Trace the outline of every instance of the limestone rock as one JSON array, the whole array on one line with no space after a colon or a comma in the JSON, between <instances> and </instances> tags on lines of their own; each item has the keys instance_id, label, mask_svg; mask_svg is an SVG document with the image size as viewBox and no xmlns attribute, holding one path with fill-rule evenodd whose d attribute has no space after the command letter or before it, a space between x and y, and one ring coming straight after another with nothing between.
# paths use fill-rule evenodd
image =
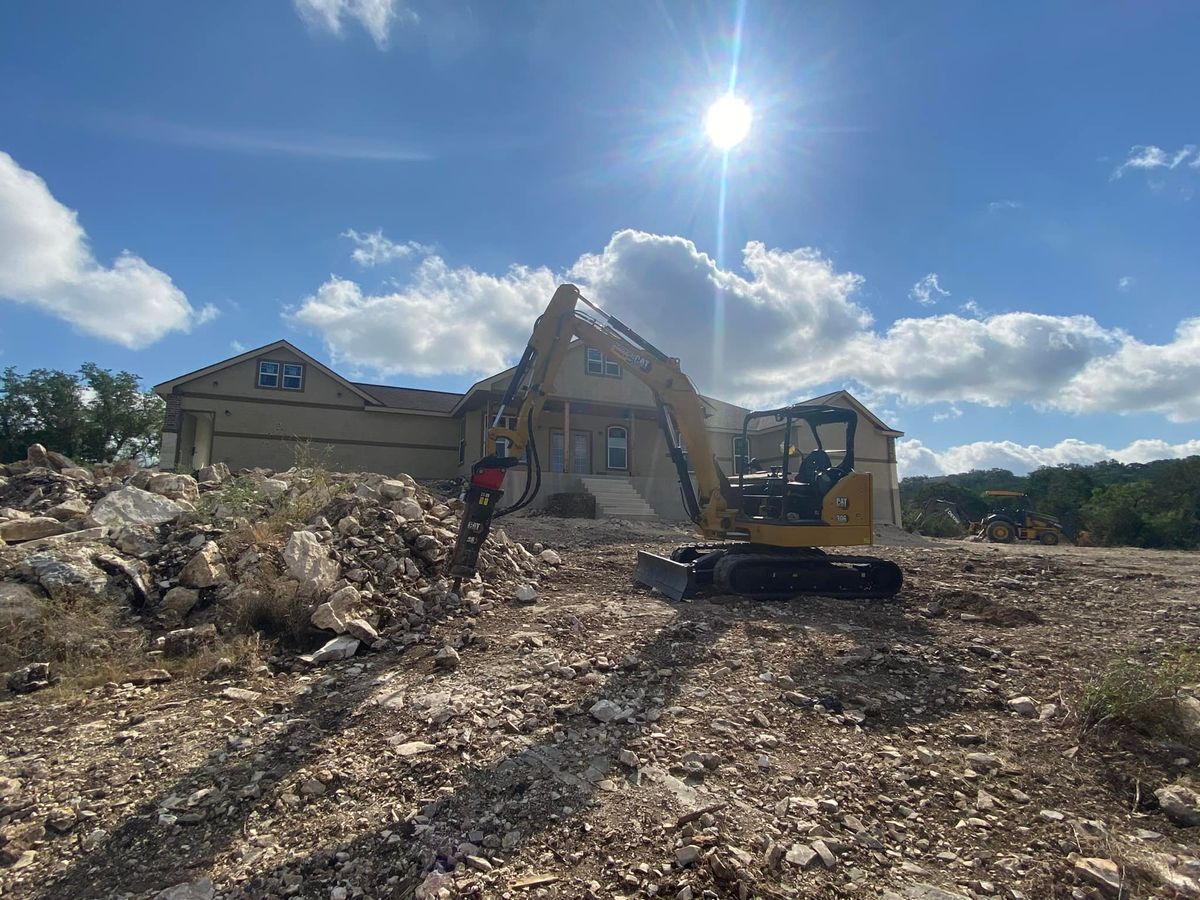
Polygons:
<instances>
[{"instance_id":1,"label":"limestone rock","mask_svg":"<svg viewBox=\"0 0 1200 900\"><path fill-rule=\"evenodd\" d=\"M112 526L129 525L158 525L175 520L185 511L184 507L169 498L131 486L127 486L108 494L99 500L93 508L89 518L95 524Z\"/></svg>"},{"instance_id":2,"label":"limestone rock","mask_svg":"<svg viewBox=\"0 0 1200 900\"><path fill-rule=\"evenodd\" d=\"M1165 814L1178 824L1189 827L1200 825L1200 795L1191 786L1178 782L1159 789L1155 792L1155 796Z\"/></svg>"},{"instance_id":3,"label":"limestone rock","mask_svg":"<svg viewBox=\"0 0 1200 900\"><path fill-rule=\"evenodd\" d=\"M197 603L199 598L199 590L178 586L170 589L161 599L158 610L160 616L166 621L173 623L182 621Z\"/></svg>"},{"instance_id":4,"label":"limestone rock","mask_svg":"<svg viewBox=\"0 0 1200 900\"><path fill-rule=\"evenodd\" d=\"M194 500L198 498L199 492L196 480L189 475L164 472L153 475L147 483L147 490L174 500Z\"/></svg>"},{"instance_id":5,"label":"limestone rock","mask_svg":"<svg viewBox=\"0 0 1200 900\"><path fill-rule=\"evenodd\" d=\"M217 634L215 624L206 624L190 628L177 629L169 632L165 635L163 648L166 655L174 657L191 656L206 646L210 646L216 642Z\"/></svg>"},{"instance_id":6,"label":"limestone rock","mask_svg":"<svg viewBox=\"0 0 1200 900\"><path fill-rule=\"evenodd\" d=\"M321 664L351 657L356 653L360 643L358 639L345 635L341 635L330 640L314 653L302 656L299 658L314 664Z\"/></svg>"},{"instance_id":7,"label":"limestone rock","mask_svg":"<svg viewBox=\"0 0 1200 900\"><path fill-rule=\"evenodd\" d=\"M791 846L784 857L786 862L801 868L806 868L813 864L817 858L817 852L805 844L796 843Z\"/></svg>"},{"instance_id":8,"label":"limestone rock","mask_svg":"<svg viewBox=\"0 0 1200 900\"><path fill-rule=\"evenodd\" d=\"M448 646L444 646L434 655L434 662L437 667L444 669L456 669L461 661L458 653L453 647Z\"/></svg>"},{"instance_id":9,"label":"limestone rock","mask_svg":"<svg viewBox=\"0 0 1200 900\"><path fill-rule=\"evenodd\" d=\"M179 581L183 586L195 588L207 588L222 584L229 580L229 573L218 545L213 541L207 541L185 566L179 575Z\"/></svg>"},{"instance_id":10,"label":"limestone rock","mask_svg":"<svg viewBox=\"0 0 1200 900\"><path fill-rule=\"evenodd\" d=\"M1037 702L1030 697L1026 696L1020 696L1007 701L1007 707L1023 717L1032 718L1038 715L1039 708Z\"/></svg>"},{"instance_id":11,"label":"limestone rock","mask_svg":"<svg viewBox=\"0 0 1200 900\"><path fill-rule=\"evenodd\" d=\"M211 484L215 483L218 484L230 479L230 471L227 465L223 462L219 462L202 468L197 473L196 480L201 483Z\"/></svg>"},{"instance_id":12,"label":"limestone rock","mask_svg":"<svg viewBox=\"0 0 1200 900\"><path fill-rule=\"evenodd\" d=\"M1115 897L1120 895L1124 885L1120 867L1110 859L1090 857L1081 857L1075 860L1074 867L1076 873L1085 881L1101 889L1104 894Z\"/></svg>"},{"instance_id":13,"label":"limestone rock","mask_svg":"<svg viewBox=\"0 0 1200 900\"><path fill-rule=\"evenodd\" d=\"M47 537L63 533L67 530L63 523L55 518L44 516L37 516L28 518L16 519L0 523L0 538L7 543L18 543Z\"/></svg>"},{"instance_id":14,"label":"limestone rock","mask_svg":"<svg viewBox=\"0 0 1200 900\"><path fill-rule=\"evenodd\" d=\"M78 601L95 601L107 598L108 576L92 562L92 553L86 548L63 547L32 554L22 562L19 571L31 581L35 581L56 602L69 605Z\"/></svg>"},{"instance_id":15,"label":"limestone rock","mask_svg":"<svg viewBox=\"0 0 1200 900\"><path fill-rule=\"evenodd\" d=\"M429 752L435 749L435 745L420 741L405 741L397 735L388 742L393 744L393 751L402 757L410 757Z\"/></svg>"},{"instance_id":16,"label":"limestone rock","mask_svg":"<svg viewBox=\"0 0 1200 900\"><path fill-rule=\"evenodd\" d=\"M188 883L181 883L161 891L154 896L153 900L213 900L215 893L215 888L211 879L204 877L194 882Z\"/></svg>"},{"instance_id":17,"label":"limestone rock","mask_svg":"<svg viewBox=\"0 0 1200 900\"><path fill-rule=\"evenodd\" d=\"M51 468L51 464L47 455L46 448L40 444L36 443L31 445L27 449L26 460L31 467Z\"/></svg>"},{"instance_id":18,"label":"limestone rock","mask_svg":"<svg viewBox=\"0 0 1200 900\"><path fill-rule=\"evenodd\" d=\"M538 596L536 589L526 583L517 588L514 595L517 602L525 604L531 604L536 603Z\"/></svg>"},{"instance_id":19,"label":"limestone rock","mask_svg":"<svg viewBox=\"0 0 1200 900\"><path fill-rule=\"evenodd\" d=\"M562 564L561 556L555 551L551 549L545 549L540 555L540 559L545 563L556 567Z\"/></svg>"},{"instance_id":20,"label":"limestone rock","mask_svg":"<svg viewBox=\"0 0 1200 900\"><path fill-rule=\"evenodd\" d=\"M615 703L606 699L602 699L593 704L589 709L589 714L595 719L600 722L605 723L612 722L621 712L621 708Z\"/></svg>"},{"instance_id":21,"label":"limestone rock","mask_svg":"<svg viewBox=\"0 0 1200 900\"><path fill-rule=\"evenodd\" d=\"M12 582L0 582L0 626L16 622L24 622L36 619L42 615L45 598L35 589L29 585Z\"/></svg>"},{"instance_id":22,"label":"limestone rock","mask_svg":"<svg viewBox=\"0 0 1200 900\"><path fill-rule=\"evenodd\" d=\"M415 499L409 498L404 498L392 504L392 510L409 522L421 522L424 518L424 512L421 506Z\"/></svg>"},{"instance_id":23,"label":"limestone rock","mask_svg":"<svg viewBox=\"0 0 1200 900\"><path fill-rule=\"evenodd\" d=\"M310 621L315 627L341 634L347 630L346 624L349 619L361 618L365 608L359 591L352 585L347 585L330 596L328 601L317 606L312 615Z\"/></svg>"},{"instance_id":24,"label":"limestone rock","mask_svg":"<svg viewBox=\"0 0 1200 900\"><path fill-rule=\"evenodd\" d=\"M415 489L403 481L397 480L385 479L378 485L378 490L383 498L390 501L401 500L409 498L414 494Z\"/></svg>"},{"instance_id":25,"label":"limestone rock","mask_svg":"<svg viewBox=\"0 0 1200 900\"><path fill-rule=\"evenodd\" d=\"M85 516L90 513L91 505L81 498L73 498L64 501L47 510L46 514L51 517L64 522Z\"/></svg>"},{"instance_id":26,"label":"limestone rock","mask_svg":"<svg viewBox=\"0 0 1200 900\"><path fill-rule=\"evenodd\" d=\"M23 667L11 673L7 679L7 686L10 691L17 693L30 693L48 687L57 680L52 676L49 662L36 662Z\"/></svg>"},{"instance_id":27,"label":"limestone rock","mask_svg":"<svg viewBox=\"0 0 1200 900\"><path fill-rule=\"evenodd\" d=\"M282 553L289 575L301 584L301 589L305 596L321 596L328 593L338 578L339 572L339 564L330 558L327 549L321 545L314 533L310 531L296 531L291 535Z\"/></svg>"},{"instance_id":28,"label":"limestone rock","mask_svg":"<svg viewBox=\"0 0 1200 900\"><path fill-rule=\"evenodd\" d=\"M365 619L359 618L352 618L345 621L345 629L347 634L369 644L374 643L379 637L378 632Z\"/></svg>"}]
</instances>

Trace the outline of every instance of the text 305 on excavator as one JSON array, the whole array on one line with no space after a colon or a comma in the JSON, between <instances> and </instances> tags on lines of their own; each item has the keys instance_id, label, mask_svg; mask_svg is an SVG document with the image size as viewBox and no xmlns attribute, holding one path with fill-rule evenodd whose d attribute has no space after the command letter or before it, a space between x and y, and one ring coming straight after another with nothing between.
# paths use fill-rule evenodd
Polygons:
<instances>
[{"instance_id":1,"label":"text 305 on excavator","mask_svg":"<svg viewBox=\"0 0 1200 900\"><path fill-rule=\"evenodd\" d=\"M530 341L514 371L485 442L491 452L473 466L460 529L447 572L453 579L472 578L493 518L527 506L540 489L541 469L533 430L573 338L623 362L654 394L660 425L677 472L684 507L706 542L677 548L669 558L639 550L634 579L678 601L710 585L724 592L771 599L809 594L875 598L891 597L900 589L903 575L895 563L867 556L827 554L819 548L869 546L873 541L871 476L853 471L856 412L838 407L795 405L746 415L741 444L746 447L753 422L767 416L783 424L783 464L767 472L752 472L749 458L738 458L733 482L718 466L705 425L704 401L674 359L583 296L575 285L561 285L534 326ZM530 467L523 494L506 509L497 511L506 472L519 462L528 447ZM835 466L821 440L821 426L842 426L846 438L840 462ZM816 445L790 474L788 461L795 454L794 426L808 428ZM495 453L500 438L508 448L505 456ZM514 417L516 428L503 427L506 417Z\"/></svg>"}]
</instances>

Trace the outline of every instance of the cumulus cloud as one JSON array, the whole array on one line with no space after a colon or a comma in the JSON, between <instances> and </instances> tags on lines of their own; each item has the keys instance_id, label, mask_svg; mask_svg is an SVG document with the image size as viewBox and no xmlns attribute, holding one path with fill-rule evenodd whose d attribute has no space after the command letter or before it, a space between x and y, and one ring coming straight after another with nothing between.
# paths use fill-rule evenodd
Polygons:
<instances>
[{"instance_id":1,"label":"cumulus cloud","mask_svg":"<svg viewBox=\"0 0 1200 900\"><path fill-rule=\"evenodd\" d=\"M982 441L956 446L943 451L934 451L918 440L899 440L896 450L900 476L952 474L996 468L1001 468L1022 474L1043 466L1070 464L1089 464L1111 459L1126 463L1142 463L1164 458L1182 458L1200 454L1200 439L1176 444L1157 439L1136 440L1123 448L1116 449L1075 439L1066 439L1052 446L1024 445L1009 441Z\"/></svg>"},{"instance_id":2,"label":"cumulus cloud","mask_svg":"<svg viewBox=\"0 0 1200 900\"><path fill-rule=\"evenodd\" d=\"M940 288L937 273L929 273L914 284L909 294L910 298L925 306L937 304L938 297L950 297L950 292Z\"/></svg>"},{"instance_id":3,"label":"cumulus cloud","mask_svg":"<svg viewBox=\"0 0 1200 900\"><path fill-rule=\"evenodd\" d=\"M132 348L145 347L172 331L186 331L215 317L217 309L208 305L197 313L168 275L126 250L108 267L95 260L76 212L59 203L40 176L19 166L9 154L0 151L0 297L34 307L72 324L77 330Z\"/></svg>"},{"instance_id":4,"label":"cumulus cloud","mask_svg":"<svg viewBox=\"0 0 1200 900\"><path fill-rule=\"evenodd\" d=\"M384 236L381 229L368 233L361 233L349 228L342 236L348 238L357 245L351 254L354 261L365 267L382 265L417 254L428 255L432 253L432 248L414 241L399 243L394 242Z\"/></svg>"},{"instance_id":5,"label":"cumulus cloud","mask_svg":"<svg viewBox=\"0 0 1200 900\"><path fill-rule=\"evenodd\" d=\"M416 13L398 0L294 0L294 5L301 17L313 27L326 30L340 36L345 21L357 21L370 35L380 49L387 47L391 26L398 20L413 22L418 20Z\"/></svg>"},{"instance_id":6,"label":"cumulus cloud","mask_svg":"<svg viewBox=\"0 0 1200 900\"><path fill-rule=\"evenodd\" d=\"M1124 162L1113 171L1111 178L1114 180L1122 177L1129 169L1150 170L1164 168L1168 170L1174 170L1192 156L1191 168L1200 167L1200 155L1192 157L1196 150L1196 145L1187 145L1175 151L1167 151L1155 145L1135 145Z\"/></svg>"},{"instance_id":7,"label":"cumulus cloud","mask_svg":"<svg viewBox=\"0 0 1200 900\"><path fill-rule=\"evenodd\" d=\"M753 240L744 246L740 268L723 268L686 238L626 230L615 233L603 249L582 255L566 272L518 266L499 276L448 266L439 256L427 255L400 287L373 294L352 281L333 277L292 314L294 323L316 331L335 355L390 374L491 373L513 363L558 280L575 280L590 297L669 352L678 355L701 390L734 402L762 405L796 399L818 388L846 383L911 403L973 403L996 406L1020 402L1075 412L1159 411L1174 419L1200 419L1200 319L1182 323L1173 341L1147 345L1118 329L1106 328L1088 315L1060 316L1028 312L986 314L975 305L972 317L950 314L902 318L880 329L857 297L863 281L812 249L775 250Z\"/></svg>"},{"instance_id":8,"label":"cumulus cloud","mask_svg":"<svg viewBox=\"0 0 1200 900\"><path fill-rule=\"evenodd\" d=\"M532 325L558 284L550 270L515 266L502 276L483 274L468 268L451 268L437 255L423 258L406 287L393 292L368 294L356 283L333 275L288 316L294 324L315 330L321 335L335 364L346 363L384 375L489 374L503 370L525 344Z\"/></svg>"}]
</instances>

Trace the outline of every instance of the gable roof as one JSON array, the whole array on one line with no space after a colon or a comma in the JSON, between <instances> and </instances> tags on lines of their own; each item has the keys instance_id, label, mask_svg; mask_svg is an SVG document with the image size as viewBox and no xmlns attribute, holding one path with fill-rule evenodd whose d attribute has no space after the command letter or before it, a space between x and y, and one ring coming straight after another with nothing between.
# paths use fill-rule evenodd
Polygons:
<instances>
[{"instance_id":1,"label":"gable roof","mask_svg":"<svg viewBox=\"0 0 1200 900\"><path fill-rule=\"evenodd\" d=\"M285 349L301 358L307 364L321 372L364 400L368 405L377 406L385 404L317 360L283 339L248 351L156 385L153 389L155 393L164 396L169 395L178 385L213 373L232 365L247 361L276 350Z\"/></svg>"},{"instance_id":2,"label":"gable roof","mask_svg":"<svg viewBox=\"0 0 1200 900\"><path fill-rule=\"evenodd\" d=\"M391 408L430 412L450 413L464 395L460 393L421 389L417 389L355 382L356 386L376 399L380 405Z\"/></svg>"}]
</instances>

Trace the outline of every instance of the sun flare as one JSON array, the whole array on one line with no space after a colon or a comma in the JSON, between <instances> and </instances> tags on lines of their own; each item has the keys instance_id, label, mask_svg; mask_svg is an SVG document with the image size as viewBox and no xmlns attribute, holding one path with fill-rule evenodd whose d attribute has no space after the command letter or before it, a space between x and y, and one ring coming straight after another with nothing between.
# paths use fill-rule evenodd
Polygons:
<instances>
[{"instance_id":1,"label":"sun flare","mask_svg":"<svg viewBox=\"0 0 1200 900\"><path fill-rule=\"evenodd\" d=\"M715 101L709 108L705 120L705 130L713 146L726 153L739 144L748 134L753 117L751 108L745 101L730 92Z\"/></svg>"}]
</instances>

